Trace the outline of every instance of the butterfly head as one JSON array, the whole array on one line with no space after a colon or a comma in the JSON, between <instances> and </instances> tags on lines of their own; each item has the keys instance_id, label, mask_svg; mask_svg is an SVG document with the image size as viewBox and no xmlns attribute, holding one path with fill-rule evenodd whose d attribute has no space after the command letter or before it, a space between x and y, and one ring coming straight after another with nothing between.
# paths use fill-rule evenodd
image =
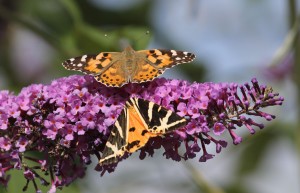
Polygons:
<instances>
[{"instance_id":1,"label":"butterfly head","mask_svg":"<svg viewBox=\"0 0 300 193\"><path fill-rule=\"evenodd\" d=\"M123 53L125 56L130 58L131 57L135 54L135 50L130 46L128 46L124 49Z\"/></svg>"}]
</instances>

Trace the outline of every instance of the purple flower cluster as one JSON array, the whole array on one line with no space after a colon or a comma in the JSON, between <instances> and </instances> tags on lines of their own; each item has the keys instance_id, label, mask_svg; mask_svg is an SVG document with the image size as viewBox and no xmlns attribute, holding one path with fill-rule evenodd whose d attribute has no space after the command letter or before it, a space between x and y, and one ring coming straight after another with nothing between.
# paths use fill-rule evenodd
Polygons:
<instances>
[{"instance_id":1,"label":"purple flower cluster","mask_svg":"<svg viewBox=\"0 0 300 193\"><path fill-rule=\"evenodd\" d=\"M158 78L151 82L140 84L128 84L120 88L110 88L96 82L92 76L71 76L55 80L49 85L32 85L25 88L16 96L6 91L0 92L0 183L6 185L10 177L7 173L10 169L22 170L27 181L23 190L27 189L28 183L32 182L38 193L37 179L44 185L51 185L50 192L56 192L56 189L68 185L77 178L83 177L85 173L85 166L91 163L91 156L95 155L100 158L106 142L110 133L111 128L123 108L125 102L133 96L152 101L174 111L179 115L187 119L188 123L185 127L161 137L151 138L147 144L140 151L140 159L153 155L155 149L164 148L164 157L178 161L196 157L196 153L202 151L199 161L203 162L215 156L207 151L206 146L211 143L215 144L217 153L227 146L227 141L215 139L227 131L232 138L234 144L239 144L243 139L234 132L237 127L246 126L252 135L256 132L253 127L263 128L262 124L255 122L251 117L257 116L262 117L269 121L276 117L260 110L265 107L282 104L283 98L272 92L271 88L259 85L256 79L251 80L251 84L238 85L234 83L229 84L225 83L190 83L186 81ZM107 171L112 172L117 164L111 166L97 167L103 174ZM28 166L27 161L34 162L36 166ZM184 150L183 156L178 152L179 147Z\"/></svg>"}]
</instances>

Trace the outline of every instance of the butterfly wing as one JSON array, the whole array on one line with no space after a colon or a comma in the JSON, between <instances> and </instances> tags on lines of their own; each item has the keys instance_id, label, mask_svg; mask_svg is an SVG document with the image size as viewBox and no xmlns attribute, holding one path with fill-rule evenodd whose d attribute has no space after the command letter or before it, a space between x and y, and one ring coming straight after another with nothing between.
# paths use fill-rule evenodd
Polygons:
<instances>
[{"instance_id":1,"label":"butterfly wing","mask_svg":"<svg viewBox=\"0 0 300 193\"><path fill-rule=\"evenodd\" d=\"M103 52L96 55L85 55L73 58L67 60L62 64L66 69L80 71L84 73L93 75L96 80L107 86L119 87L127 83L127 81L125 78L124 72L121 68L122 56L120 52Z\"/></svg>"},{"instance_id":2,"label":"butterfly wing","mask_svg":"<svg viewBox=\"0 0 300 193\"><path fill-rule=\"evenodd\" d=\"M96 55L85 55L73 58L67 60L62 64L66 69L80 71L86 74L90 74L94 76L97 81L102 83L107 86L112 87L120 87L129 82L133 82L138 83L152 80L163 73L166 69L178 64L185 63L192 61L195 57L195 55L191 53L182 51L153 49L154 50L143 50L135 52L135 56L134 60L136 69L133 74L131 74L125 70L126 65L121 65L126 62L128 52L134 51L130 48L122 53L118 52L103 52Z\"/></svg>"},{"instance_id":3,"label":"butterfly wing","mask_svg":"<svg viewBox=\"0 0 300 193\"><path fill-rule=\"evenodd\" d=\"M187 52L183 51L167 50L154 49L150 50L145 50L137 51L137 63L139 67L139 68L136 73L132 78L131 82L143 82L152 80L163 73L165 70L179 64L186 63L193 61L195 59L195 55L192 53Z\"/></svg>"},{"instance_id":4,"label":"butterfly wing","mask_svg":"<svg viewBox=\"0 0 300 193\"><path fill-rule=\"evenodd\" d=\"M136 83L147 82L145 81L150 81L162 74L165 71L153 66L150 62L146 61L143 57L143 59L137 59L137 62L138 68L131 78L130 82Z\"/></svg>"},{"instance_id":5,"label":"butterfly wing","mask_svg":"<svg viewBox=\"0 0 300 193\"><path fill-rule=\"evenodd\" d=\"M96 75L101 73L111 66L113 64L120 54L119 52L102 52L97 55L85 55L69 59L63 62L62 64L66 69L71 70L80 71L86 74L89 74Z\"/></svg>"},{"instance_id":6,"label":"butterfly wing","mask_svg":"<svg viewBox=\"0 0 300 193\"><path fill-rule=\"evenodd\" d=\"M104 70L106 71L102 70L104 71L98 75L95 76L95 79L105 85L109 87L120 87L127 83L128 82L127 77L124 70L122 68L122 60L117 60L119 61L116 61L109 66L110 67Z\"/></svg>"}]
</instances>

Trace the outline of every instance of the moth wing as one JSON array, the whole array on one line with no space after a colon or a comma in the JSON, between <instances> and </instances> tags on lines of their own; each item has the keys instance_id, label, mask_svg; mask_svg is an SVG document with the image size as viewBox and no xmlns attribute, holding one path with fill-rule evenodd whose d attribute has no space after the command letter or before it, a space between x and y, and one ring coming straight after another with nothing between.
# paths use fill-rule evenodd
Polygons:
<instances>
[{"instance_id":1,"label":"moth wing","mask_svg":"<svg viewBox=\"0 0 300 193\"><path fill-rule=\"evenodd\" d=\"M178 115L172 111L167 109L166 108L155 103L150 101L145 100L138 98L132 98L131 101L136 104L136 107L145 121L146 126L147 124L148 130L149 132L157 134L164 134L182 127L186 125L186 119Z\"/></svg>"},{"instance_id":2,"label":"moth wing","mask_svg":"<svg viewBox=\"0 0 300 193\"><path fill-rule=\"evenodd\" d=\"M154 137L159 135L152 133L149 132L148 127L145 122L145 121L141 115L134 106L128 106L129 122L128 138L128 142L126 146L126 150L130 153L132 153L145 146L148 141L150 137Z\"/></svg>"},{"instance_id":3,"label":"moth wing","mask_svg":"<svg viewBox=\"0 0 300 193\"><path fill-rule=\"evenodd\" d=\"M110 164L118 161L118 158L123 156L125 152L133 153L134 152L146 145L146 144L151 137L156 137L177 129L186 125L186 120L175 113L161 106L150 101L145 100L137 98L130 98L126 103L125 107L122 111L120 115L114 125L103 152L102 157L99 162L100 165Z\"/></svg>"},{"instance_id":4,"label":"moth wing","mask_svg":"<svg viewBox=\"0 0 300 193\"><path fill-rule=\"evenodd\" d=\"M124 108L119 116L113 126L109 137L106 143L105 147L103 151L102 157L99 161L100 166L101 165L105 165L117 162L119 157L123 156L125 152L125 147L127 143L126 141L127 137L128 123L127 109L125 108Z\"/></svg>"}]
</instances>

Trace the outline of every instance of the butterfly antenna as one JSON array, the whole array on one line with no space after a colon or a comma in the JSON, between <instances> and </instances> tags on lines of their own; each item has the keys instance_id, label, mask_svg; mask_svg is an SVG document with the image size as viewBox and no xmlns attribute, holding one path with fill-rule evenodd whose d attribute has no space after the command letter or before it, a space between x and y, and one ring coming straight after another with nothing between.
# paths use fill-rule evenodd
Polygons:
<instances>
[{"instance_id":1,"label":"butterfly antenna","mask_svg":"<svg viewBox=\"0 0 300 193\"><path fill-rule=\"evenodd\" d=\"M140 38L144 38L146 34L147 37L150 33L150 31L146 31L146 32L135 39L134 40L135 42L139 42L138 41L142 39Z\"/></svg>"}]
</instances>

